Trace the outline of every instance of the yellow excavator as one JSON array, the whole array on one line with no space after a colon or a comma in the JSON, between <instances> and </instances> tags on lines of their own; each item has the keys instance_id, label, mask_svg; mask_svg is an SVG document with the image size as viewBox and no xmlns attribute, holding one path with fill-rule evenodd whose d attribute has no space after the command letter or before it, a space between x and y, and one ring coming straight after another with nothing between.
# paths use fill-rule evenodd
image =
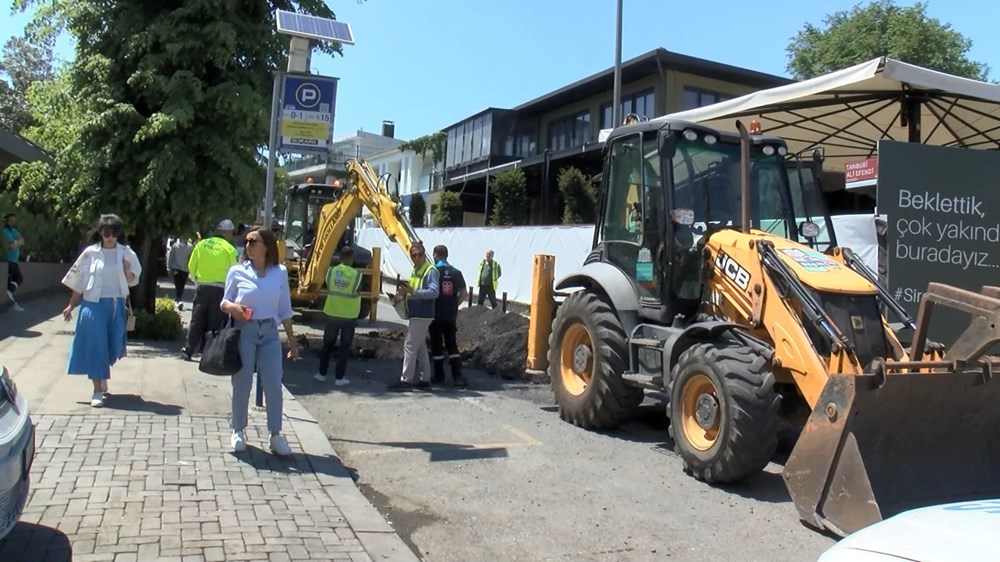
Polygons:
<instances>
[{"instance_id":1,"label":"yellow excavator","mask_svg":"<svg viewBox=\"0 0 1000 562\"><path fill-rule=\"evenodd\" d=\"M782 429L798 429L797 439L783 470L785 484L801 519L808 525L844 536L906 509L951 501L996 497L1000 492L1000 381L995 381L989 348L1000 339L1000 288L984 287L981 294L931 282L915 321L852 250L838 246L817 187L809 182L790 182L786 142L737 122L738 133L724 132L694 123L662 118L616 128L607 139L593 246L581 267L555 281L553 256L535 255L527 369L548 374L561 418L583 428L612 428L625 421L650 390L666 394L669 431L686 472L707 483L735 483L761 472L773 458ZM954 307L972 315L972 324L949 348L927 341L927 325L934 305ZM890 312L900 321L898 333L884 315ZM899 334L911 330L912 342L905 347Z\"/></svg>"},{"instance_id":2,"label":"yellow excavator","mask_svg":"<svg viewBox=\"0 0 1000 562\"><path fill-rule=\"evenodd\" d=\"M304 183L293 186L289 191L283 233L283 240L279 240L280 261L288 267L293 305L315 307L324 293L325 276L337 250L345 245L353 245L355 240L354 222L363 208L367 208L391 241L400 245L408 257L410 247L420 239L402 210L401 205L392 199L386 185L367 162L360 160L349 160L346 165L346 181L337 180L331 184ZM371 252L364 248L355 247L355 265L363 275L361 291L364 297L361 316L375 320L381 282L380 249L375 247Z\"/></svg>"}]
</instances>

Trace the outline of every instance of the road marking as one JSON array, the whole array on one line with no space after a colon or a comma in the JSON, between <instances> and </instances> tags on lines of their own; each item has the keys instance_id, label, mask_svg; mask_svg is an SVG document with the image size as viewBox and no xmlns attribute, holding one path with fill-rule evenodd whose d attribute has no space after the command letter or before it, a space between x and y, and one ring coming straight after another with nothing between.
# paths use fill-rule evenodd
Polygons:
<instances>
[{"instance_id":1,"label":"road marking","mask_svg":"<svg viewBox=\"0 0 1000 562\"><path fill-rule=\"evenodd\" d=\"M503 428L509 432L522 439L525 445L529 445L532 446L541 444L541 442L529 434L514 427L509 425L504 425Z\"/></svg>"}]
</instances>

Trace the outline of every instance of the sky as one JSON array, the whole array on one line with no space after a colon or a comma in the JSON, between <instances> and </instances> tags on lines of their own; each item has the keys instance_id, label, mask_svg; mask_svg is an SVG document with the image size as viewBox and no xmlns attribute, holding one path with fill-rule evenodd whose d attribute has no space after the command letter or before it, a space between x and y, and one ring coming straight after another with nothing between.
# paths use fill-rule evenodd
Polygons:
<instances>
[{"instance_id":1,"label":"sky","mask_svg":"<svg viewBox=\"0 0 1000 562\"><path fill-rule=\"evenodd\" d=\"M409 140L445 128L488 107L510 108L613 66L615 51L616 0L356 0L327 0L339 19L352 25L356 44L343 46L343 56L313 55L313 73L340 78L333 136L338 137L360 130L380 133L382 120L395 121L395 137ZM674 52L788 77L786 45L807 22L820 26L826 14L849 9L858 1L830 0L816 2L766 3L731 0L623 0L622 61L661 47ZM992 79L1000 78L1000 35L994 30L1000 9L986 0L929 0L926 13L947 23L974 42L968 56L990 66ZM30 16L26 13L0 19L0 41L21 33ZM73 57L69 41L60 41L57 56L64 59ZM913 5L911 0L897 0L897 5Z\"/></svg>"}]
</instances>

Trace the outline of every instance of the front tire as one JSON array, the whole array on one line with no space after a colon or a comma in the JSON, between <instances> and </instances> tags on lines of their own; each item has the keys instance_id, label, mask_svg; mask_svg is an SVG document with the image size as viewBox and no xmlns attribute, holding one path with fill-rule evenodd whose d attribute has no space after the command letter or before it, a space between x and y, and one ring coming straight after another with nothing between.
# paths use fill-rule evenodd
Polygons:
<instances>
[{"instance_id":1,"label":"front tire","mask_svg":"<svg viewBox=\"0 0 1000 562\"><path fill-rule=\"evenodd\" d=\"M613 428L625 421L642 401L644 396L642 390L626 386L620 375L627 369L628 348L623 328L612 308L595 294L585 291L579 291L569 296L558 308L549 341L549 376L561 419L583 428Z\"/></svg>"},{"instance_id":2,"label":"front tire","mask_svg":"<svg viewBox=\"0 0 1000 562\"><path fill-rule=\"evenodd\" d=\"M681 354L670 385L670 434L688 472L698 479L711 483L730 483L740 481L761 471L769 462L777 447L779 395L774 391L774 376L763 359L749 348L733 343L721 342L695 344Z\"/></svg>"}]
</instances>

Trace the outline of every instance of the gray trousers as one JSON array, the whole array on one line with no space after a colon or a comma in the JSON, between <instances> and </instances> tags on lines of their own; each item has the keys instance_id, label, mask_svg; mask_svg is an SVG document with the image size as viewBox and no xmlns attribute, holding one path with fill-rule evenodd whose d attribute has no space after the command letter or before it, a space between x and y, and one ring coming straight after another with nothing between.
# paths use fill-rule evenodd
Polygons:
<instances>
[{"instance_id":1,"label":"gray trousers","mask_svg":"<svg viewBox=\"0 0 1000 562\"><path fill-rule=\"evenodd\" d=\"M421 380L429 382L432 374L431 365L427 344L427 337L432 319L411 318L404 342L403 369L401 379L407 382L414 382L418 365L421 372Z\"/></svg>"},{"instance_id":2,"label":"gray trousers","mask_svg":"<svg viewBox=\"0 0 1000 562\"><path fill-rule=\"evenodd\" d=\"M236 322L241 330L239 346L242 368L232 376L232 411L231 426L234 431L243 431L248 423L248 408L255 370L259 373L264 391L268 430L273 433L282 431L282 388L283 366L282 350L276 321L271 318L246 322L240 321Z\"/></svg>"}]
</instances>

